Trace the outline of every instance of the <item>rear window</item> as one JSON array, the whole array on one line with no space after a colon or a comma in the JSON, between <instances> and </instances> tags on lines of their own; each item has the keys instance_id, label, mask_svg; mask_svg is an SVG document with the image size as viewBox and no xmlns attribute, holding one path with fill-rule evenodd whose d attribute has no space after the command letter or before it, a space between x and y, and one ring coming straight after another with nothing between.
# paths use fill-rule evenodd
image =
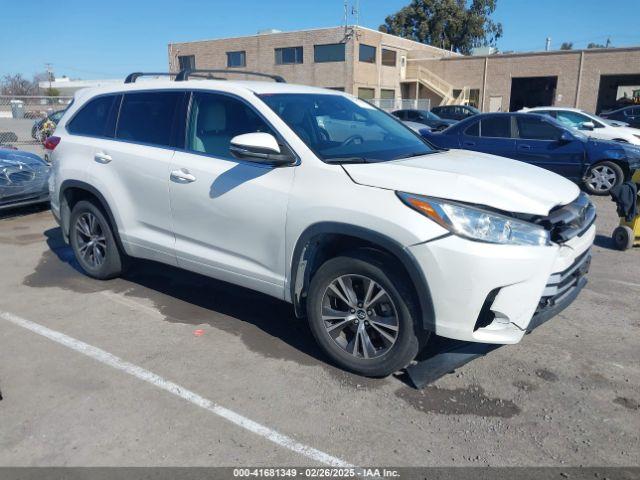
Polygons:
<instances>
[{"instance_id":1,"label":"rear window","mask_svg":"<svg viewBox=\"0 0 640 480\"><path fill-rule=\"evenodd\" d=\"M161 146L171 146L174 142L172 135L173 126L184 92L149 92L129 93L125 94L119 117L116 135L118 139Z\"/></svg>"},{"instance_id":2,"label":"rear window","mask_svg":"<svg viewBox=\"0 0 640 480\"><path fill-rule=\"evenodd\" d=\"M95 98L91 100L77 112L67 126L67 130L73 134L91 136L108 137L113 138L115 127L116 110L120 96L118 95L107 95Z\"/></svg>"}]
</instances>

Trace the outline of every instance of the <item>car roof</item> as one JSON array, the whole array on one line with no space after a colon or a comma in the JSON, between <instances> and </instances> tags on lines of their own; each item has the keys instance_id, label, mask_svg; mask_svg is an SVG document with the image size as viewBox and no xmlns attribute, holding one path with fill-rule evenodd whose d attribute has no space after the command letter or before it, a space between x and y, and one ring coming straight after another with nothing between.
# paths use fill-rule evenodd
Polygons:
<instances>
[{"instance_id":1,"label":"car roof","mask_svg":"<svg viewBox=\"0 0 640 480\"><path fill-rule=\"evenodd\" d=\"M294 93L323 94L346 95L340 91L302 85L264 81L220 80L196 79L184 81L156 80L149 80L132 83L112 84L105 86L79 90L76 94L76 98L81 99L98 95L113 93L123 93L137 91L184 89L191 89L220 91L233 93L246 92L258 94L277 94Z\"/></svg>"},{"instance_id":2,"label":"car roof","mask_svg":"<svg viewBox=\"0 0 640 480\"><path fill-rule=\"evenodd\" d=\"M588 113L578 108L566 107L544 106L540 106L538 107L529 107L531 108L526 107L520 110L519 112L537 111L541 110L548 111L569 111L581 113Z\"/></svg>"}]
</instances>

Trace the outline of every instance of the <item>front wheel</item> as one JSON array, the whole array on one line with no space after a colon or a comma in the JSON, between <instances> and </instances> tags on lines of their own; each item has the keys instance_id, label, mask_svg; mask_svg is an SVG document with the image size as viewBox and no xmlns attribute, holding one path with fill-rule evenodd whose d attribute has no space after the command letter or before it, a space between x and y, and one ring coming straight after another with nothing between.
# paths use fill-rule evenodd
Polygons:
<instances>
[{"instance_id":1,"label":"front wheel","mask_svg":"<svg viewBox=\"0 0 640 480\"><path fill-rule=\"evenodd\" d=\"M624 174L620 166L615 163L609 161L605 161L592 166L589 170L584 181L585 187L590 194L601 195L607 195L613 187L621 184L624 180Z\"/></svg>"},{"instance_id":2,"label":"front wheel","mask_svg":"<svg viewBox=\"0 0 640 480\"><path fill-rule=\"evenodd\" d=\"M310 328L319 345L330 358L341 367L358 374L374 377L386 376L407 366L417 355L420 343L419 338L425 342L429 334L416 328L418 310L414 304L412 292L405 278L393 268L391 264L376 254L358 251L351 255L333 258L322 265L312 279L307 297L307 311Z\"/></svg>"}]
</instances>

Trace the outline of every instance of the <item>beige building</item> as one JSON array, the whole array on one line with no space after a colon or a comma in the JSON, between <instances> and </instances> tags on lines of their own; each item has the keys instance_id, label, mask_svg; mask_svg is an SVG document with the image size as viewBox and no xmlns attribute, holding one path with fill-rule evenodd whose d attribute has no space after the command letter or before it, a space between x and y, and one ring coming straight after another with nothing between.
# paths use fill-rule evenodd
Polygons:
<instances>
[{"instance_id":1,"label":"beige building","mask_svg":"<svg viewBox=\"0 0 640 480\"><path fill-rule=\"evenodd\" d=\"M177 71L185 67L208 69L250 70L283 76L290 83L306 84L342 90L366 98L401 99L401 79L405 77L408 55L419 51L421 58L438 58L457 55L441 49L362 27L334 27L319 29L289 32L278 32L270 31L251 36L169 44L169 66L171 71Z\"/></svg>"},{"instance_id":2,"label":"beige building","mask_svg":"<svg viewBox=\"0 0 640 480\"><path fill-rule=\"evenodd\" d=\"M396 108L405 100L429 99L431 106L446 104L471 104L485 111L507 111L542 105L577 107L593 112L615 107L620 92L633 87L640 88L640 48L619 48L465 56L363 27L349 26L289 32L266 31L252 36L169 44L169 70L176 71L186 67L204 69L250 70L281 75L289 82L339 89L366 99L378 99Z\"/></svg>"}]
</instances>

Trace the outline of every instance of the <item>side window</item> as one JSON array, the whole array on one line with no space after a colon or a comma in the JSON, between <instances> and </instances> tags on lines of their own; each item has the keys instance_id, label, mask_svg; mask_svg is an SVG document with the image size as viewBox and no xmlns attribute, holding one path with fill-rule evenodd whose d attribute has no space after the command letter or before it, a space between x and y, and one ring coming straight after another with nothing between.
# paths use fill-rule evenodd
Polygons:
<instances>
[{"instance_id":1,"label":"side window","mask_svg":"<svg viewBox=\"0 0 640 480\"><path fill-rule=\"evenodd\" d=\"M120 112L117 129L116 136L119 139L161 146L174 146L174 140L172 133L174 123L180 102L184 96L184 92L178 91L160 91L158 92L149 92L129 93L125 94Z\"/></svg>"},{"instance_id":2,"label":"side window","mask_svg":"<svg viewBox=\"0 0 640 480\"><path fill-rule=\"evenodd\" d=\"M481 122L474 122L473 124L466 128L465 132L464 130L464 135L478 137L479 135L479 123Z\"/></svg>"},{"instance_id":3,"label":"side window","mask_svg":"<svg viewBox=\"0 0 640 480\"><path fill-rule=\"evenodd\" d=\"M519 137L522 139L537 140L544 140L555 141L560 138L562 131L558 128L542 119L533 117L524 117L522 116L517 118L517 122L519 133Z\"/></svg>"},{"instance_id":4,"label":"side window","mask_svg":"<svg viewBox=\"0 0 640 480\"><path fill-rule=\"evenodd\" d=\"M91 100L84 106L79 111L70 122L67 127L68 131L73 134L92 136L108 137L112 138L114 134L116 113L116 109L118 104L119 95L106 95Z\"/></svg>"},{"instance_id":5,"label":"side window","mask_svg":"<svg viewBox=\"0 0 640 480\"><path fill-rule=\"evenodd\" d=\"M189 121L187 149L192 151L204 153L225 159L235 159L229 150L230 142L232 138L238 135L247 133L262 132L273 134L273 132L257 113L242 101L222 94L195 92L193 96Z\"/></svg>"},{"instance_id":6,"label":"side window","mask_svg":"<svg viewBox=\"0 0 640 480\"><path fill-rule=\"evenodd\" d=\"M418 112L414 111L409 111L408 110L407 115L408 120L413 121L417 120L419 117L419 116Z\"/></svg>"},{"instance_id":7,"label":"side window","mask_svg":"<svg viewBox=\"0 0 640 480\"><path fill-rule=\"evenodd\" d=\"M511 116L496 116L482 119L480 123L480 133L482 137L505 138L511 138Z\"/></svg>"}]
</instances>

